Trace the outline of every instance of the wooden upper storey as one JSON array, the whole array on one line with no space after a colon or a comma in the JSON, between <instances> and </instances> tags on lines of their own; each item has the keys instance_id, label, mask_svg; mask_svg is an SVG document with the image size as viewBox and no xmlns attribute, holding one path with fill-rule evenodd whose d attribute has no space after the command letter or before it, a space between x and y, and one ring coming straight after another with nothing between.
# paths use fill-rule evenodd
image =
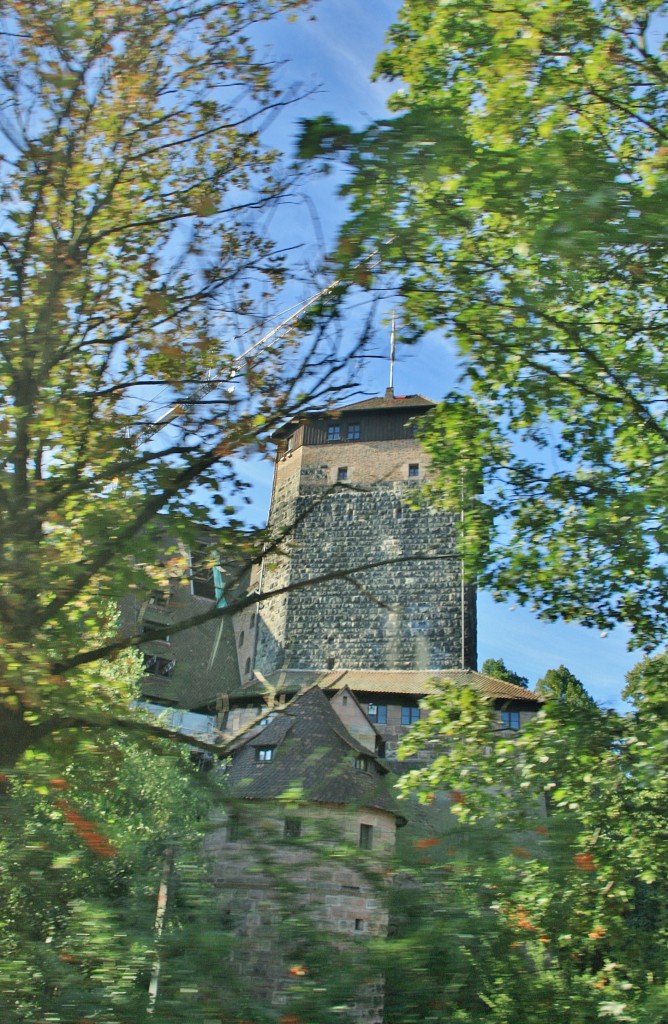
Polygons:
<instances>
[{"instance_id":1,"label":"wooden upper storey","mask_svg":"<svg viewBox=\"0 0 668 1024\"><path fill-rule=\"evenodd\" d=\"M303 446L326 446L344 443L410 440L415 436L413 418L432 409L435 404L421 395L395 396L389 388L383 397L370 399L327 411L310 414L288 423L274 434L278 447L277 458Z\"/></svg>"}]
</instances>

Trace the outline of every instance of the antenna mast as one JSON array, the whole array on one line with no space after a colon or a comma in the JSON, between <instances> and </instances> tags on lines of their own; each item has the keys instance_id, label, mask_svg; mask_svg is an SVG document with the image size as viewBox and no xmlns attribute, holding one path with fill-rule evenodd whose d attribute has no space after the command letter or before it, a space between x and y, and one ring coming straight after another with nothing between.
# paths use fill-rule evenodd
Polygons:
<instances>
[{"instance_id":1,"label":"antenna mast","mask_svg":"<svg viewBox=\"0 0 668 1024\"><path fill-rule=\"evenodd\" d=\"M390 341L390 362L389 385L390 392L393 390L394 366L395 361L396 339L395 311L393 309L392 314L391 336Z\"/></svg>"}]
</instances>

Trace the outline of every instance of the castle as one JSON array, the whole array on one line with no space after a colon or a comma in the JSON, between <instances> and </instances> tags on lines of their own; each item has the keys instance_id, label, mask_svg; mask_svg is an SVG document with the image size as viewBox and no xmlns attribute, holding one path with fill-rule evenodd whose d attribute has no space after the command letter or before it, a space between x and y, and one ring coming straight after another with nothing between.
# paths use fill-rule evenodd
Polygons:
<instances>
[{"instance_id":1,"label":"castle","mask_svg":"<svg viewBox=\"0 0 668 1024\"><path fill-rule=\"evenodd\" d=\"M235 740L228 752L227 780L234 808L211 834L207 847L225 910L245 942L245 967L269 1005L280 1005L285 989L283 956L268 952L268 924L281 918L280 899L272 880L277 867L300 879L302 904L308 905L321 925L345 939L383 934L388 920L376 887L354 865L327 867L309 862L305 851L325 822L380 863L393 850L396 830L406 822L387 785L389 769L402 770L396 759L397 744L421 714L420 700L439 687L467 683L481 690L497 707L499 733L513 734L539 707L532 692L476 672L475 587L464 580L457 544L457 519L417 500L419 488L429 476L429 464L416 436L415 419L434 406L421 395L397 396L388 388L383 396L300 417L278 430L267 551L246 582L250 594L276 593L234 616L179 633L147 647L143 698L178 714L185 729L189 715L207 722L212 735ZM182 586L134 609L143 622L165 624L184 620L217 599L215 582L195 572L187 595ZM381 982L360 996L354 1016L371 1024L383 1021ZM257 828L270 842L272 866L247 872Z\"/></svg>"},{"instance_id":2,"label":"castle","mask_svg":"<svg viewBox=\"0 0 668 1024\"><path fill-rule=\"evenodd\" d=\"M284 425L274 436L277 451L268 528L274 540L246 583L250 592L282 591L278 596L260 601L234 617L207 623L146 646L147 674L142 685L143 699L159 708L171 708L177 724L213 735L233 736L269 706L282 703L317 680L330 697L347 686L376 728L386 756L393 760L398 741L419 715L419 700L433 690L435 683L466 681L482 689L499 707L502 725L513 731L537 704L527 691L476 672L475 585L465 583L457 547L457 524L453 515L414 500L429 474L428 460L415 434L415 421L435 404L421 395L397 396L388 388L383 396L303 416ZM144 601L131 597L123 611L135 627L176 624L211 606L216 594L210 571L200 574L194 559L191 581Z\"/></svg>"}]
</instances>

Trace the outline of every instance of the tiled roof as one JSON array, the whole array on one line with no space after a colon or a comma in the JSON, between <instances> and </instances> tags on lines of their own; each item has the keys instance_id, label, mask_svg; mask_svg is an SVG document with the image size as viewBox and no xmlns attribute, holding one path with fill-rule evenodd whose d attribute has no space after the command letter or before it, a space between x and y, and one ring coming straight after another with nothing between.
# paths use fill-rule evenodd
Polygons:
<instances>
[{"instance_id":1,"label":"tiled roof","mask_svg":"<svg viewBox=\"0 0 668 1024\"><path fill-rule=\"evenodd\" d=\"M317 681L323 690L339 690L347 686L354 692L423 696L435 692L439 685L450 683L471 685L493 699L509 699L543 703L544 698L532 691L477 671L456 669L448 670L404 670L398 671L380 670L339 669L319 672L312 670L291 670L267 677L269 684L286 692L296 692L303 687ZM263 692L259 685L249 692L256 693Z\"/></svg>"},{"instance_id":2,"label":"tiled roof","mask_svg":"<svg viewBox=\"0 0 668 1024\"><path fill-rule=\"evenodd\" d=\"M468 685L480 690L487 696L494 698L540 700L540 696L524 688L482 673L470 670L427 671L393 671L345 670L339 674L339 679L325 680L321 683L323 688L338 689L346 685L353 691L392 693L408 693L418 695L434 692L440 684L451 683Z\"/></svg>"},{"instance_id":3,"label":"tiled roof","mask_svg":"<svg viewBox=\"0 0 668 1024\"><path fill-rule=\"evenodd\" d=\"M436 403L422 395L395 395L388 389L384 395L364 400L347 405L336 407L331 411L336 412L353 412L371 410L388 409L433 408Z\"/></svg>"},{"instance_id":4,"label":"tiled roof","mask_svg":"<svg viewBox=\"0 0 668 1024\"><path fill-rule=\"evenodd\" d=\"M385 778L389 772L371 753L350 735L319 688L314 686L298 697L259 731L254 729L232 753L226 776L232 795L240 799L273 800L298 786L306 800L318 803L372 808L384 810L395 815L400 823L406 821L397 810L390 786ZM273 755L271 761L257 761L257 749L273 747ZM356 768L354 762L356 753L363 756L368 770Z\"/></svg>"}]
</instances>

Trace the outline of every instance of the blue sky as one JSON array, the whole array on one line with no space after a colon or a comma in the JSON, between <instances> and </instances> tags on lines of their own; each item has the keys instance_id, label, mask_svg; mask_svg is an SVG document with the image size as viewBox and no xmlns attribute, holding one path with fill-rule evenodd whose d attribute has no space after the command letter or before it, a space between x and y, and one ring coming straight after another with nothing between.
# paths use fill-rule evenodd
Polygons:
<instances>
[{"instance_id":1,"label":"blue sky","mask_svg":"<svg viewBox=\"0 0 668 1024\"><path fill-rule=\"evenodd\" d=\"M387 83L372 83L369 78L376 52L380 49L397 4L392 0L321 0L294 22L283 19L262 28L260 39L275 59L290 61L283 73L286 81L297 80L316 92L283 115L272 128L273 141L290 150L300 118L328 113L353 126L361 126L369 120L386 115L385 101L392 89ZM606 705L618 704L626 673L639 659L639 654L626 651L627 631L621 628L607 635L573 625L543 623L527 609L494 602L488 594L478 594L478 635L479 665L487 657L502 657L508 666L536 681L547 669L565 664L582 680L596 699ZM320 178L309 187L308 200L297 197L281 225L287 241L303 246L306 253L315 261L320 253L319 230L330 240L346 209L336 197L336 178ZM438 400L453 383L456 368L453 348L447 339L431 336L415 347L399 349L394 388L397 393L421 393ZM270 466L260 462L247 466L255 487L256 515L268 507ZM387 364L376 358L361 370L360 386L371 393L382 391L387 385ZM379 322L377 353L389 350L389 328ZM318 227L314 225L313 210L317 213Z\"/></svg>"}]
</instances>

